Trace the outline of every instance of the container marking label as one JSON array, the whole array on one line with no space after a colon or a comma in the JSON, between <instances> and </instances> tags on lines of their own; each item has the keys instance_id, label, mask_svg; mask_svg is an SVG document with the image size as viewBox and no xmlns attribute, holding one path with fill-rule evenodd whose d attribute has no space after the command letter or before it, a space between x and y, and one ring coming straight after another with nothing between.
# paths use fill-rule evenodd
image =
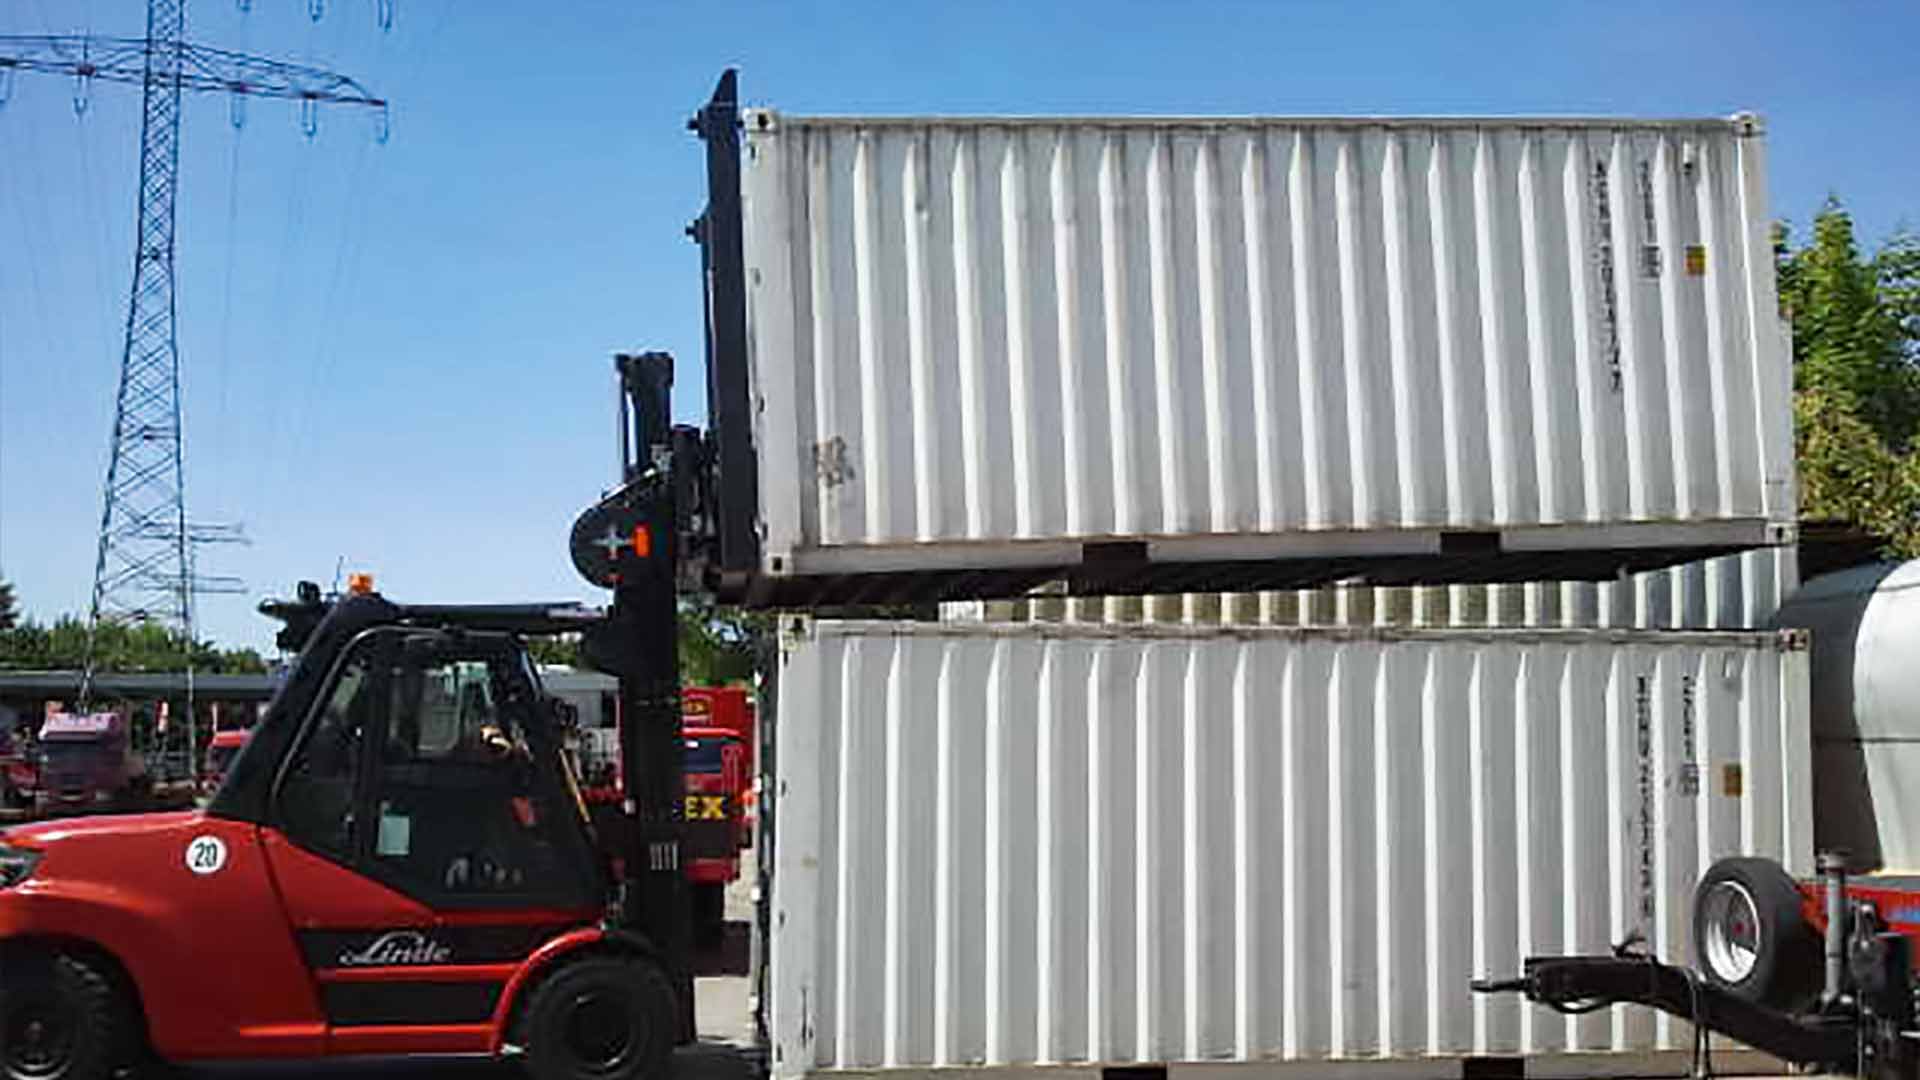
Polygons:
<instances>
[{"instance_id":1,"label":"container marking label","mask_svg":"<svg viewBox=\"0 0 1920 1080\"><path fill-rule=\"evenodd\" d=\"M1742 764L1736 762L1722 764L1722 791L1725 796L1731 798L1741 798L1744 794L1744 777Z\"/></svg>"},{"instance_id":2,"label":"container marking label","mask_svg":"<svg viewBox=\"0 0 1920 1080\"><path fill-rule=\"evenodd\" d=\"M1636 677L1635 706L1638 801L1636 831L1638 840L1637 875L1640 913L1649 930L1655 913L1654 854L1653 820L1654 814L1654 787L1652 757L1653 746L1650 681L1645 674Z\"/></svg>"},{"instance_id":3,"label":"container marking label","mask_svg":"<svg viewBox=\"0 0 1920 1080\"><path fill-rule=\"evenodd\" d=\"M1622 388L1621 349L1615 255L1612 240L1611 192L1608 165L1603 160L1595 163L1592 181L1592 194L1595 216L1595 251L1600 289L1602 350L1608 366L1612 389L1618 393Z\"/></svg>"},{"instance_id":4,"label":"container marking label","mask_svg":"<svg viewBox=\"0 0 1920 1080\"><path fill-rule=\"evenodd\" d=\"M1681 737L1682 741L1681 760L1678 778L1679 795L1683 797L1698 797L1702 791L1701 770L1697 753L1695 676L1690 674L1681 676Z\"/></svg>"},{"instance_id":5,"label":"container marking label","mask_svg":"<svg viewBox=\"0 0 1920 1080\"><path fill-rule=\"evenodd\" d=\"M1661 249L1658 240L1657 219L1651 161L1642 159L1638 164L1638 177L1644 237L1640 261L1641 275L1646 278L1655 279L1661 277L1662 265Z\"/></svg>"}]
</instances>

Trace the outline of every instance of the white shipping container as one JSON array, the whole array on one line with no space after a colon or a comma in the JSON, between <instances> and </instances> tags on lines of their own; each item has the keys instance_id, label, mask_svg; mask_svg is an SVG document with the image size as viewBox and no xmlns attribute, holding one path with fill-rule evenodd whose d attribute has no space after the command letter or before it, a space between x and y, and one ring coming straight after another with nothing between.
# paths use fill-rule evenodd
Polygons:
<instances>
[{"instance_id":1,"label":"white shipping container","mask_svg":"<svg viewBox=\"0 0 1920 1080\"><path fill-rule=\"evenodd\" d=\"M1777 311L1762 131L1756 118L1650 121L1603 119L817 119L749 109L741 183L764 573L772 577L1071 565L1091 556L1079 545L1128 540L1153 564L1443 556L1443 535L1470 531L1512 558L1595 549L1667 549L1691 558L1786 539L1794 521L1787 334Z\"/></svg>"},{"instance_id":2,"label":"white shipping container","mask_svg":"<svg viewBox=\"0 0 1920 1080\"><path fill-rule=\"evenodd\" d=\"M1797 874L1810 870L1807 652L1798 634L1589 631L1378 631L794 622L785 627L777 724L770 1024L776 1077L871 1069L1141 1063L1424 1062L1438 1076L1467 1056L1541 1054L1591 1076L1689 1044L1684 1024L1628 1007L1574 1019L1467 989L1471 977L1514 974L1527 954L1601 951L1639 929L1662 958L1687 958L1690 890L1711 859L1740 852L1773 856Z\"/></svg>"}]
</instances>

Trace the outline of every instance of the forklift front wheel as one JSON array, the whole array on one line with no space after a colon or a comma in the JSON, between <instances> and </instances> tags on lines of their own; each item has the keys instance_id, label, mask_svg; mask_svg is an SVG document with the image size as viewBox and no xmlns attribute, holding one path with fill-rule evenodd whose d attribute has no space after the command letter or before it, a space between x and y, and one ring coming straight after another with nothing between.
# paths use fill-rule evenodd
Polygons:
<instances>
[{"instance_id":1,"label":"forklift front wheel","mask_svg":"<svg viewBox=\"0 0 1920 1080\"><path fill-rule=\"evenodd\" d=\"M1818 968L1818 943L1801 910L1801 896L1791 877L1777 863L1759 858L1726 858L1715 863L1699 883L1694 896L1693 924L1694 952L1700 968L1713 983L1745 1000L1781 1009L1792 1009L1802 1004Z\"/></svg>"},{"instance_id":2,"label":"forklift front wheel","mask_svg":"<svg viewBox=\"0 0 1920 1080\"><path fill-rule=\"evenodd\" d=\"M69 955L28 958L0 984L0 1069L8 1080L105 1080L125 1065L133 1024L131 1012L108 974L91 964Z\"/></svg>"},{"instance_id":3,"label":"forklift front wheel","mask_svg":"<svg viewBox=\"0 0 1920 1080\"><path fill-rule=\"evenodd\" d=\"M678 1009L671 983L655 963L638 955L610 956L591 956L563 966L536 989L525 1013L526 1063L533 1080L622 1080L665 1075L677 1030Z\"/></svg>"}]
</instances>

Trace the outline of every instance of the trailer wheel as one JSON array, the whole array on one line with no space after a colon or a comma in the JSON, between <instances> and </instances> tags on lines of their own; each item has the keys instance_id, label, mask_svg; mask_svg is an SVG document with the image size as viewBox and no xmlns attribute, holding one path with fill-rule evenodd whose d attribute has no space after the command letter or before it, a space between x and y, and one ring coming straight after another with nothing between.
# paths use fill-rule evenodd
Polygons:
<instances>
[{"instance_id":1,"label":"trailer wheel","mask_svg":"<svg viewBox=\"0 0 1920 1080\"><path fill-rule=\"evenodd\" d=\"M1697 965L1712 983L1745 1000L1788 1011L1803 1003L1818 973L1819 941L1802 914L1801 895L1791 877L1777 863L1761 858L1727 858L1716 862L1698 884L1693 904L1693 939Z\"/></svg>"},{"instance_id":2,"label":"trailer wheel","mask_svg":"<svg viewBox=\"0 0 1920 1080\"><path fill-rule=\"evenodd\" d=\"M8 1080L105 1080L125 1065L134 1031L134 1020L129 1006L105 971L80 959L65 955L28 958L0 984L0 1070Z\"/></svg>"},{"instance_id":3,"label":"trailer wheel","mask_svg":"<svg viewBox=\"0 0 1920 1080\"><path fill-rule=\"evenodd\" d=\"M526 1011L527 1067L534 1080L622 1080L664 1076L675 1041L678 1011L673 988L660 968L645 957L596 955L562 967L536 989Z\"/></svg>"}]
</instances>

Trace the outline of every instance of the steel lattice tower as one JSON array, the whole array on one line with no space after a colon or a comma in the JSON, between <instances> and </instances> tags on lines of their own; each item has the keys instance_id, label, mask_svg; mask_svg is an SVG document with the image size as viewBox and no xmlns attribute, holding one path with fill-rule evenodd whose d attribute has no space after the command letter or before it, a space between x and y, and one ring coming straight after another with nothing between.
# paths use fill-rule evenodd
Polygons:
<instances>
[{"instance_id":1,"label":"steel lattice tower","mask_svg":"<svg viewBox=\"0 0 1920 1080\"><path fill-rule=\"evenodd\" d=\"M16 71L71 75L79 81L77 105L84 103L84 88L92 79L141 85L143 93L137 239L90 611L91 623L110 618L164 621L193 638L195 592L216 583L194 575L194 544L232 537L218 527L189 525L184 499L184 452L175 315L175 206L178 189L181 106L184 91L222 91L239 98L254 96L299 100L303 129L312 136L320 104L361 105L379 110L384 141L386 103L337 73L192 44L185 40L185 0L148 0L146 35L141 40L85 36L0 36L0 103ZM391 25L391 4L379 4L381 27Z\"/></svg>"},{"instance_id":2,"label":"steel lattice tower","mask_svg":"<svg viewBox=\"0 0 1920 1080\"><path fill-rule=\"evenodd\" d=\"M137 238L90 613L91 621L113 616L160 617L193 636L193 591L185 509L178 353L175 326L175 203L177 198L184 0L149 0L146 38Z\"/></svg>"}]
</instances>

